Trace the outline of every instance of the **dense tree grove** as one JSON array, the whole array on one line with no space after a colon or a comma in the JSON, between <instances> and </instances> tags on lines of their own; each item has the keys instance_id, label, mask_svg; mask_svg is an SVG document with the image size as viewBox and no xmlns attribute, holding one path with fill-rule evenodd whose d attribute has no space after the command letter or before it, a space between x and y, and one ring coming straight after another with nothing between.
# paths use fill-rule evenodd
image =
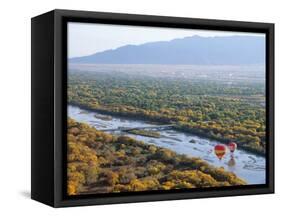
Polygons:
<instances>
[{"instance_id":1,"label":"dense tree grove","mask_svg":"<svg viewBox=\"0 0 281 217\"><path fill-rule=\"evenodd\" d=\"M126 76L116 73L109 74L97 73L70 73L68 87L68 99L70 104L78 105L84 108L97 110L104 113L115 114L140 118L165 123L174 124L176 129L192 133L203 136L223 142L235 141L239 146L251 151L261 154L265 153L266 146L265 123L265 88L263 83L238 80L230 84L224 81L190 80L185 79L162 78L134 76Z\"/></svg>"},{"instance_id":2,"label":"dense tree grove","mask_svg":"<svg viewBox=\"0 0 281 217\"><path fill-rule=\"evenodd\" d=\"M204 161L197 158L190 158L184 155L177 154L167 149L144 143L125 136L115 136L97 130L86 124L77 122L72 119L68 119L68 165L67 169L68 181L68 195L85 194L91 194L115 192L141 191L154 190L164 190L184 188L190 188L213 187L235 185L243 185L247 183L240 179L234 174L226 171L222 168L218 168L211 166Z\"/></svg>"}]
</instances>

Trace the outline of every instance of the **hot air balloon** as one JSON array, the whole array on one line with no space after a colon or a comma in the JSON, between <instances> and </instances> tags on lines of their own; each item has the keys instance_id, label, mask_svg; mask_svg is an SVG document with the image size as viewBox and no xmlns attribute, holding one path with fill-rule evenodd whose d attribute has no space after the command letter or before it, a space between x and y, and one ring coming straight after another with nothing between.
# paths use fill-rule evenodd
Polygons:
<instances>
[{"instance_id":1,"label":"hot air balloon","mask_svg":"<svg viewBox=\"0 0 281 217\"><path fill-rule=\"evenodd\" d=\"M228 147L231 153L232 153L236 150L237 146L237 144L233 142L232 142L228 144Z\"/></svg>"},{"instance_id":2,"label":"hot air balloon","mask_svg":"<svg viewBox=\"0 0 281 217\"><path fill-rule=\"evenodd\" d=\"M221 160L224 156L226 152L226 148L225 145L221 144L217 144L214 148L215 153L217 157Z\"/></svg>"}]
</instances>

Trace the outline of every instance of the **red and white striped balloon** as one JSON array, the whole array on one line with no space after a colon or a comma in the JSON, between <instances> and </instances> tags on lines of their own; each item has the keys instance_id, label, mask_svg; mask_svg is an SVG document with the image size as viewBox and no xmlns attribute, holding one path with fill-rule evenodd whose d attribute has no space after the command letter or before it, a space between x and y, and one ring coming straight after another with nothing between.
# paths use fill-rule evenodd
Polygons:
<instances>
[{"instance_id":1,"label":"red and white striped balloon","mask_svg":"<svg viewBox=\"0 0 281 217\"><path fill-rule=\"evenodd\" d=\"M237 146L237 144L233 142L232 142L228 144L228 147L231 153L232 153L236 150Z\"/></svg>"}]
</instances>

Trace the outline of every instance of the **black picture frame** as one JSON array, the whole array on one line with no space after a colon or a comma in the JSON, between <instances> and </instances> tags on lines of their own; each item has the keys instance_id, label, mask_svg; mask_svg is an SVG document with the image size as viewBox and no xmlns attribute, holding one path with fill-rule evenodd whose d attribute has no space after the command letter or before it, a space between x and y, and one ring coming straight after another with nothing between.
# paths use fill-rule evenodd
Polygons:
<instances>
[{"instance_id":1,"label":"black picture frame","mask_svg":"<svg viewBox=\"0 0 281 217\"><path fill-rule=\"evenodd\" d=\"M32 74L32 119L31 170L32 174L31 181L31 198L54 207L58 207L138 202L196 198L217 197L274 193L274 23L263 23L217 20L174 17L139 15L82 11L60 10L54 10L39 16L32 18L31 40L32 60L31 68ZM66 147L67 93L67 49L66 25L68 21L96 23L119 24L146 26L200 29L262 33L266 33L266 126L267 130L266 171L266 184L219 188L210 188L185 190L121 193L116 194L68 196L66 194Z\"/></svg>"}]
</instances>

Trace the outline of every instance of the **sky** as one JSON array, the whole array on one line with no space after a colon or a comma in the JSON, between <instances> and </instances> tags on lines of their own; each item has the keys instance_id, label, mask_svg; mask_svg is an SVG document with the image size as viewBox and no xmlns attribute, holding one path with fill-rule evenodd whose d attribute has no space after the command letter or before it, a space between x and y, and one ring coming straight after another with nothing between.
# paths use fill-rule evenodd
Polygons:
<instances>
[{"instance_id":1,"label":"sky","mask_svg":"<svg viewBox=\"0 0 281 217\"><path fill-rule=\"evenodd\" d=\"M104 51L110 49L115 49L122 46L130 44L133 45L137 45L149 42L158 41L168 41L177 38L184 38L184 37L196 35L204 37L221 36L241 35L262 36L263 34L250 33L218 31L203 30L183 29L168 28L158 27L149 27L133 26L123 25L101 24L86 23L72 22L68 22L68 58L90 55L95 53Z\"/></svg>"}]
</instances>

